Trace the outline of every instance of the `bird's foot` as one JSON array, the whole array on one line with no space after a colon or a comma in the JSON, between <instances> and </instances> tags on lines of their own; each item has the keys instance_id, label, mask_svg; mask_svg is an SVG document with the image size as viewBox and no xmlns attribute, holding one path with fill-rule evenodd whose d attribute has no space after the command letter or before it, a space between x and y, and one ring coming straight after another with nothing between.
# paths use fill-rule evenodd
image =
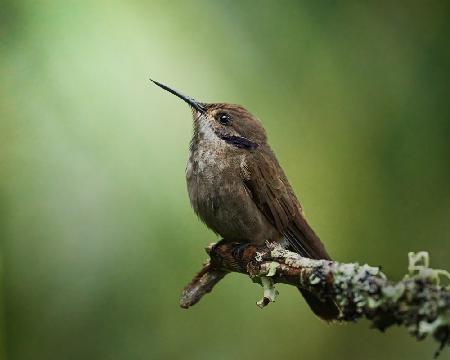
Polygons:
<instances>
[{"instance_id":1,"label":"bird's foot","mask_svg":"<svg viewBox=\"0 0 450 360\"><path fill-rule=\"evenodd\" d=\"M269 304L270 302L274 302L276 298L279 293L278 292L275 288L273 280L270 277L264 276L262 277L261 278L261 283L263 287L264 291L263 292L263 298L256 303L258 307L263 308Z\"/></svg>"},{"instance_id":2,"label":"bird's foot","mask_svg":"<svg viewBox=\"0 0 450 360\"><path fill-rule=\"evenodd\" d=\"M247 242L246 242L239 244L234 247L232 252L234 257L235 256L237 259L241 259L245 251L251 244Z\"/></svg>"}]
</instances>

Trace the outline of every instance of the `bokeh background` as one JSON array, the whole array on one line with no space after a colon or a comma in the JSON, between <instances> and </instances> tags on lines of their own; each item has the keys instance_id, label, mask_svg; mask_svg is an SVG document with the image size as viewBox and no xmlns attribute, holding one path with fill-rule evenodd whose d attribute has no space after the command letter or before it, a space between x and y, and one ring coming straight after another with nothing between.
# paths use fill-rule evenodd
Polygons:
<instances>
[{"instance_id":1,"label":"bokeh background","mask_svg":"<svg viewBox=\"0 0 450 360\"><path fill-rule=\"evenodd\" d=\"M217 239L195 216L188 202L184 174L192 124L187 105L148 82L150 76L198 99L242 104L264 121L270 142L303 204L310 222L336 259L381 265L391 278L400 278L406 271L408 251L428 250L434 267L449 268L450 212L450 53L448 25L450 10L449 2L401 2L345 3L285 1L50 1L2 0L0 10L0 233L1 248L0 358L17 359L363 359L430 359L436 346L432 341L416 342L402 329L391 329L385 335L369 329L368 323L328 326L313 316L296 290L282 285L278 302L262 311L254 305L262 290L242 275L230 275L194 308L186 311L178 307L178 295L205 258L203 246ZM441 359L450 359L448 350Z\"/></svg>"}]
</instances>

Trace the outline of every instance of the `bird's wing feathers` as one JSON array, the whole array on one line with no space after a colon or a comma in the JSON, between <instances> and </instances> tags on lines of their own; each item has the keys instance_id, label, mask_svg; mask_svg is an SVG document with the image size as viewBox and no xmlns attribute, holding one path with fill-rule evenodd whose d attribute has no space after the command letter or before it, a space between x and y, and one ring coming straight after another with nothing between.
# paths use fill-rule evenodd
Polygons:
<instances>
[{"instance_id":1,"label":"bird's wing feathers","mask_svg":"<svg viewBox=\"0 0 450 360\"><path fill-rule=\"evenodd\" d=\"M329 259L329 256L320 240L311 228L304 217L299 203L284 173L271 150L267 148L252 152L242 168L242 175L244 182L250 193L256 205L265 216L288 241L293 250L306 257L317 259Z\"/></svg>"}]
</instances>

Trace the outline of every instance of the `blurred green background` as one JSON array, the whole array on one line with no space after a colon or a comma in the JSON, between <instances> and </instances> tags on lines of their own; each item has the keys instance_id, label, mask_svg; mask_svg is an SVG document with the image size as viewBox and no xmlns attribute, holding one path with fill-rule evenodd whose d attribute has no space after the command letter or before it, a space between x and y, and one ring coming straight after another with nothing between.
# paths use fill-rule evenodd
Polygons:
<instances>
[{"instance_id":1,"label":"blurred green background","mask_svg":"<svg viewBox=\"0 0 450 360\"><path fill-rule=\"evenodd\" d=\"M48 1L2 0L0 12L0 215L1 267L0 358L17 359L364 359L430 359L436 346L433 341L416 342L402 329L391 329L385 335L369 329L368 323L328 326L313 316L295 289L280 285L281 295L277 303L262 311L254 305L262 290L242 275L230 275L196 306L188 311L178 308L178 295L205 258L203 247L216 238L191 211L185 186L184 172L192 123L187 105L148 82L150 76L202 101L241 103L263 120L271 144L303 204L310 222L336 259L381 265L388 275L399 279L406 271L408 251L428 250L434 267L449 268L450 212L450 91L449 2L394 2L352 3L280 1ZM449 350L441 358L450 359Z\"/></svg>"}]
</instances>

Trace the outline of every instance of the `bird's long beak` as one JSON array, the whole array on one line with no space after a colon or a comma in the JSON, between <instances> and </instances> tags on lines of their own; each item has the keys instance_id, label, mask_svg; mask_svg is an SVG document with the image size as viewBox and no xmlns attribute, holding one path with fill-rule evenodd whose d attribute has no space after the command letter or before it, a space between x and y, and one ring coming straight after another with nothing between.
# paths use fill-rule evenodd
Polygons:
<instances>
[{"instance_id":1,"label":"bird's long beak","mask_svg":"<svg viewBox=\"0 0 450 360\"><path fill-rule=\"evenodd\" d=\"M197 101L190 97L186 96L171 88L165 85L154 80L150 79L153 83L167 91L171 93L180 98L187 103L196 110L203 114L207 111L203 104Z\"/></svg>"}]
</instances>

